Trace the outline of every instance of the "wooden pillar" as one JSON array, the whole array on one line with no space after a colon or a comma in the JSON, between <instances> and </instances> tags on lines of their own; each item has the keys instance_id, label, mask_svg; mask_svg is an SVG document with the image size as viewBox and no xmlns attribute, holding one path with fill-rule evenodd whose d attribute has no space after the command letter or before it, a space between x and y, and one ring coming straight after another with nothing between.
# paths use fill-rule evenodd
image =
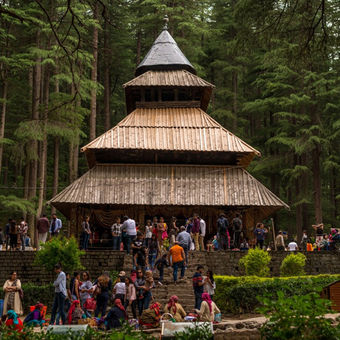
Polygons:
<instances>
[{"instance_id":1,"label":"wooden pillar","mask_svg":"<svg viewBox=\"0 0 340 340\"><path fill-rule=\"evenodd\" d=\"M145 223L144 218L145 220L145 213L144 209L140 209L138 212L138 223L139 221L140 225L144 225Z\"/></svg>"},{"instance_id":2,"label":"wooden pillar","mask_svg":"<svg viewBox=\"0 0 340 340\"><path fill-rule=\"evenodd\" d=\"M68 222L68 231L67 233L68 237L74 236L77 237L76 233L77 215L77 207L73 207L72 206L70 215L70 219Z\"/></svg>"}]
</instances>

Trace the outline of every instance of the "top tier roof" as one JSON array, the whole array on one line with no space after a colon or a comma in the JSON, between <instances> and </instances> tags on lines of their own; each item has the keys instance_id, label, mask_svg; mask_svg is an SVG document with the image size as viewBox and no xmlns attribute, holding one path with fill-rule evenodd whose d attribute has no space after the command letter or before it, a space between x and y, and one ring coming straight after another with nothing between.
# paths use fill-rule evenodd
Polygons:
<instances>
[{"instance_id":1,"label":"top tier roof","mask_svg":"<svg viewBox=\"0 0 340 340\"><path fill-rule=\"evenodd\" d=\"M135 74L136 76L140 75L145 72L151 70L175 70L184 69L196 75L196 71L189 61L185 56L178 46L176 42L165 27L153 44L151 48L143 60L139 65L136 70Z\"/></svg>"},{"instance_id":2,"label":"top tier roof","mask_svg":"<svg viewBox=\"0 0 340 340\"><path fill-rule=\"evenodd\" d=\"M171 70L167 71L148 71L133 79L123 85L124 88L131 87L139 87L143 86L148 87L152 86L173 87L201 87L214 88L214 85L195 75L185 70Z\"/></svg>"}]
</instances>

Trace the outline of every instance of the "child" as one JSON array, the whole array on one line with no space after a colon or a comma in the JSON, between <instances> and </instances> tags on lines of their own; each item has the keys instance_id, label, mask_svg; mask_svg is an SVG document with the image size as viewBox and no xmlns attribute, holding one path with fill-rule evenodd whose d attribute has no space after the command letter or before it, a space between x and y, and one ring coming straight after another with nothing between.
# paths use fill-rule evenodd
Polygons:
<instances>
[{"instance_id":1,"label":"child","mask_svg":"<svg viewBox=\"0 0 340 340\"><path fill-rule=\"evenodd\" d=\"M152 231L153 227L151 223L151 220L147 220L147 223L145 227L145 247L148 248L149 248L149 245L151 241L152 235Z\"/></svg>"},{"instance_id":2,"label":"child","mask_svg":"<svg viewBox=\"0 0 340 340\"><path fill-rule=\"evenodd\" d=\"M149 290L154 287L154 283L152 271L151 270L147 270L145 273L145 282L146 280L145 285L148 290Z\"/></svg>"},{"instance_id":3,"label":"child","mask_svg":"<svg viewBox=\"0 0 340 340\"><path fill-rule=\"evenodd\" d=\"M167 261L167 254L163 254L161 258L160 258L156 261L155 266L158 270L160 275L158 283L161 285L162 285L163 278L164 274L164 267L169 267L169 265Z\"/></svg>"},{"instance_id":4,"label":"child","mask_svg":"<svg viewBox=\"0 0 340 340\"><path fill-rule=\"evenodd\" d=\"M137 303L136 298L136 289L134 284L131 278L126 277L125 280L126 289L125 302L124 307L127 312L128 305L129 306L131 306L131 308L134 320L135 319L137 319L136 310Z\"/></svg>"},{"instance_id":5,"label":"child","mask_svg":"<svg viewBox=\"0 0 340 340\"><path fill-rule=\"evenodd\" d=\"M218 240L217 239L217 235L215 235L212 241L212 245L214 250L217 251L219 248Z\"/></svg>"},{"instance_id":6,"label":"child","mask_svg":"<svg viewBox=\"0 0 340 340\"><path fill-rule=\"evenodd\" d=\"M162 252L164 252L168 251L170 245L169 243L169 239L166 237L163 239Z\"/></svg>"},{"instance_id":7,"label":"child","mask_svg":"<svg viewBox=\"0 0 340 340\"><path fill-rule=\"evenodd\" d=\"M240 249L241 251L245 251L249 250L249 245L246 238L245 237L240 245Z\"/></svg>"},{"instance_id":8,"label":"child","mask_svg":"<svg viewBox=\"0 0 340 340\"><path fill-rule=\"evenodd\" d=\"M207 251L209 252L213 251L213 245L212 241L214 241L210 239L207 243Z\"/></svg>"}]
</instances>

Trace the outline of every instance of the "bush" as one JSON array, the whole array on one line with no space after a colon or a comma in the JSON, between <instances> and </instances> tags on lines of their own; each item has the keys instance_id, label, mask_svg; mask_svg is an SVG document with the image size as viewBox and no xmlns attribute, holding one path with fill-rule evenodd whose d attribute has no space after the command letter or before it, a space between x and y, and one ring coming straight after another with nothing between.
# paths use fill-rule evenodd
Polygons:
<instances>
[{"instance_id":1,"label":"bush","mask_svg":"<svg viewBox=\"0 0 340 340\"><path fill-rule=\"evenodd\" d=\"M305 255L301 253L296 253L298 254L291 254L285 257L280 267L281 276L293 276L293 275L297 276L301 275L305 275L305 273L304 269L306 261L306 257Z\"/></svg>"},{"instance_id":2,"label":"bush","mask_svg":"<svg viewBox=\"0 0 340 340\"><path fill-rule=\"evenodd\" d=\"M134 331L132 327L128 325L124 325L121 329L116 329L108 332L97 330L91 328L87 328L86 332L82 334L76 332L58 333L47 332L41 331L42 332L37 332L31 328L27 327L24 328L24 332L20 333L18 332L14 332L8 328L4 326L0 326L0 340L22 340L26 339L43 340L151 340L155 338L150 335L143 332L138 332Z\"/></svg>"},{"instance_id":3,"label":"bush","mask_svg":"<svg viewBox=\"0 0 340 340\"><path fill-rule=\"evenodd\" d=\"M49 242L41 245L41 249L37 253L35 259L34 264L43 266L47 271L53 271L55 264L60 263L64 271L71 272L77 269L84 269L81 263L80 257L86 252L79 250L78 246L77 241L74 237L68 239L60 236L52 238Z\"/></svg>"},{"instance_id":4,"label":"bush","mask_svg":"<svg viewBox=\"0 0 340 340\"><path fill-rule=\"evenodd\" d=\"M225 313L231 313L235 314L242 313L254 313L260 305L257 296L264 297L262 296L273 295L277 291L282 291L287 297L299 294L304 295L317 290L319 287L323 287L335 281L340 279L340 275L320 275L316 276L290 277L281 277L263 278L251 276L236 277L228 276L215 276L216 288L214 299L218 307Z\"/></svg>"},{"instance_id":5,"label":"bush","mask_svg":"<svg viewBox=\"0 0 340 340\"><path fill-rule=\"evenodd\" d=\"M36 304L38 302L40 302L49 307L47 308L51 310L53 301L54 295L54 288L52 284L51 285L47 285L39 286L31 284L24 284L23 283L22 288L24 292L23 306L25 314L29 312L29 307ZM1 287L0 292L1 298L5 297L4 296L4 293L2 288Z\"/></svg>"},{"instance_id":6,"label":"bush","mask_svg":"<svg viewBox=\"0 0 340 340\"><path fill-rule=\"evenodd\" d=\"M269 275L269 264L271 260L271 258L267 251L262 250L258 248L254 248L256 249L251 249L247 252L249 253L243 257L239 260L239 264L245 269L246 275L255 276L265 277Z\"/></svg>"},{"instance_id":7,"label":"bush","mask_svg":"<svg viewBox=\"0 0 340 340\"><path fill-rule=\"evenodd\" d=\"M261 334L265 339L278 340L297 340L304 339L309 340L320 339L335 340L340 338L340 328L339 324L333 326L331 320L325 318L325 314L329 312L331 301L322 299L318 293L310 293L306 295L295 295L288 298L281 292L277 292L277 299L267 298L261 299L262 307L258 310L269 318L261 329Z\"/></svg>"}]
</instances>

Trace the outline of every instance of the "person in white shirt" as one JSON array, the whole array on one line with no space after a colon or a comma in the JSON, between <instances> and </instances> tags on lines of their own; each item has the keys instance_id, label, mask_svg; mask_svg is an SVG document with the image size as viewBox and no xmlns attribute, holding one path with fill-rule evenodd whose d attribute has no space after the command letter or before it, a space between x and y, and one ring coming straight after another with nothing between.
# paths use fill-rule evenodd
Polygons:
<instances>
[{"instance_id":1,"label":"person in white shirt","mask_svg":"<svg viewBox=\"0 0 340 340\"><path fill-rule=\"evenodd\" d=\"M293 240L288 244L288 250L291 251L297 251L299 250L298 247L297 243Z\"/></svg>"},{"instance_id":2,"label":"person in white shirt","mask_svg":"<svg viewBox=\"0 0 340 340\"><path fill-rule=\"evenodd\" d=\"M214 292L215 294L216 284L214 280L213 273L211 270L208 270L206 276L203 276L203 282L204 292L208 293L209 294L211 299L213 300Z\"/></svg>"},{"instance_id":3,"label":"person in white shirt","mask_svg":"<svg viewBox=\"0 0 340 340\"><path fill-rule=\"evenodd\" d=\"M127 242L127 253L130 254L131 243L133 242L136 237L137 233L136 228L136 224L135 220L129 218L128 216L124 216L124 221L122 229L123 230L126 232Z\"/></svg>"},{"instance_id":4,"label":"person in white shirt","mask_svg":"<svg viewBox=\"0 0 340 340\"><path fill-rule=\"evenodd\" d=\"M199 239L200 247L201 251L204 251L205 249L204 244L204 240L206 233L206 223L202 218L198 218L200 219L200 230Z\"/></svg>"},{"instance_id":5,"label":"person in white shirt","mask_svg":"<svg viewBox=\"0 0 340 340\"><path fill-rule=\"evenodd\" d=\"M151 243L152 236L152 232L153 228L151 220L147 220L147 223L145 227L145 247L148 248L149 248L149 244Z\"/></svg>"},{"instance_id":6,"label":"person in white shirt","mask_svg":"<svg viewBox=\"0 0 340 340\"><path fill-rule=\"evenodd\" d=\"M126 293L125 276L125 272L123 271L121 271L117 280L117 282L114 287L113 290L113 291L115 295L115 299L120 299L122 303L123 305Z\"/></svg>"}]
</instances>

